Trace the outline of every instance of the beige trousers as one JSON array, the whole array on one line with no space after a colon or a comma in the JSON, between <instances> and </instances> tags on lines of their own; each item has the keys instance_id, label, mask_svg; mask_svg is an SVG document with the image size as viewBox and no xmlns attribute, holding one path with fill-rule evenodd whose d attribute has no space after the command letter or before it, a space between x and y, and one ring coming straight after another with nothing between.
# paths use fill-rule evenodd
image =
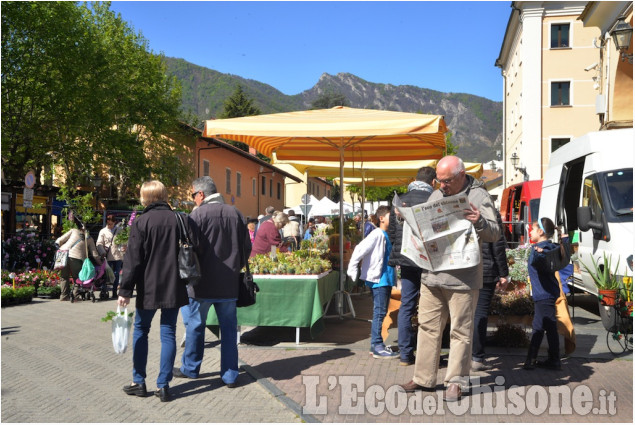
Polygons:
<instances>
[{"instance_id":1,"label":"beige trousers","mask_svg":"<svg viewBox=\"0 0 635 425\"><path fill-rule=\"evenodd\" d=\"M478 299L479 290L459 291L421 285L418 317L419 321L417 348L413 380L416 384L428 387L435 387L437 383L437 376L443 331L449 315L451 323L450 342L450 350L446 375L444 381L445 386L451 382L459 383L464 388L468 387L472 355L472 340L475 310Z\"/></svg>"}]
</instances>

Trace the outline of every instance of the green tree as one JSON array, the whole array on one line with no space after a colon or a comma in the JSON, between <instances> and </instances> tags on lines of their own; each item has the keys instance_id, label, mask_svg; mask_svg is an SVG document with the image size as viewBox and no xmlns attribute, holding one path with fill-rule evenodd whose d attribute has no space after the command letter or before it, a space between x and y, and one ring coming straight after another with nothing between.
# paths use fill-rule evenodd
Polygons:
<instances>
[{"instance_id":1,"label":"green tree","mask_svg":"<svg viewBox=\"0 0 635 425\"><path fill-rule=\"evenodd\" d=\"M181 145L164 136L176 127L180 97L179 88L174 77L167 77L161 57L150 52L147 41L111 10L109 2L84 4L69 2L3 2L2 10L2 156L9 161L4 174L16 180L29 168L37 170L54 165L63 167L68 185L72 187L82 183L97 170L107 172L114 178L120 197L125 197L128 190L150 175L169 172L183 177L187 171L184 167L162 159L173 157L181 152Z\"/></svg>"},{"instance_id":2,"label":"green tree","mask_svg":"<svg viewBox=\"0 0 635 425\"><path fill-rule=\"evenodd\" d=\"M232 95L225 100L223 109L219 116L220 119L230 118L234 118L257 115L261 114L260 109L253 105L253 100L246 95L241 85L237 85ZM229 140L228 141L231 145L235 146L244 151L249 151L249 147L245 143ZM269 158L262 156L265 158L269 159Z\"/></svg>"},{"instance_id":3,"label":"green tree","mask_svg":"<svg viewBox=\"0 0 635 425\"><path fill-rule=\"evenodd\" d=\"M320 94L317 99L312 102L310 109L326 109L331 108L337 106L349 106L350 104L345 95L340 93L332 92L325 92L327 93Z\"/></svg>"},{"instance_id":4,"label":"green tree","mask_svg":"<svg viewBox=\"0 0 635 425\"><path fill-rule=\"evenodd\" d=\"M459 147L453 144L451 140L452 136L452 132L448 130L445 136L446 142L446 148L445 152L443 156L457 155L459 148Z\"/></svg>"},{"instance_id":5,"label":"green tree","mask_svg":"<svg viewBox=\"0 0 635 425\"><path fill-rule=\"evenodd\" d=\"M237 85L232 95L225 100L223 109L219 116L220 119L243 117L247 116L260 115L261 113L260 109L253 105L253 100L246 95L241 85Z\"/></svg>"}]
</instances>

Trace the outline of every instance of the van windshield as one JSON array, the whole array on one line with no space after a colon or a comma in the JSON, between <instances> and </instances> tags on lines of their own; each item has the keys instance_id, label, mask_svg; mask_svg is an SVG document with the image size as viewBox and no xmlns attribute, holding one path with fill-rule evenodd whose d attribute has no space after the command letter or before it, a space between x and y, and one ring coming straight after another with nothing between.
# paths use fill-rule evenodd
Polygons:
<instances>
[{"instance_id":1,"label":"van windshield","mask_svg":"<svg viewBox=\"0 0 635 425\"><path fill-rule=\"evenodd\" d=\"M608 197L607 203L613 216L633 215L633 173L632 169L624 169L601 173L606 184Z\"/></svg>"}]
</instances>

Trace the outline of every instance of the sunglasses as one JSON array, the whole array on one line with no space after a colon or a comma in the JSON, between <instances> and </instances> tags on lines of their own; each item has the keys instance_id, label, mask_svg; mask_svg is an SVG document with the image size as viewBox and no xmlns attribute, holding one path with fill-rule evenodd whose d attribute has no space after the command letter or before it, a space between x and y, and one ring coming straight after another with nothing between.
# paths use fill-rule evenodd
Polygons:
<instances>
[{"instance_id":1,"label":"sunglasses","mask_svg":"<svg viewBox=\"0 0 635 425\"><path fill-rule=\"evenodd\" d=\"M435 179L436 182L440 184L446 184L446 185L451 183L460 173L457 173L452 177L448 179Z\"/></svg>"},{"instance_id":2,"label":"sunglasses","mask_svg":"<svg viewBox=\"0 0 635 425\"><path fill-rule=\"evenodd\" d=\"M194 199L195 199L198 193L200 193L200 191L196 191L198 192L195 192L191 194L193 200Z\"/></svg>"}]
</instances>

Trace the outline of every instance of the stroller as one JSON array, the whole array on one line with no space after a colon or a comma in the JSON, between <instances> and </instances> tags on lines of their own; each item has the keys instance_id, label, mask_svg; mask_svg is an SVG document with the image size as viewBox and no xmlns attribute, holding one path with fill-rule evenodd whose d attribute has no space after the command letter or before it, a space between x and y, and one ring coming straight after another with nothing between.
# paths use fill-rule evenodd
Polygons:
<instances>
[{"instance_id":1,"label":"stroller","mask_svg":"<svg viewBox=\"0 0 635 425\"><path fill-rule=\"evenodd\" d=\"M82 300L87 300L92 299L93 304L96 300L95 291L99 291L99 300L109 300L108 281L106 272L107 262L103 261L101 265L95 266L96 275L93 278L82 282L79 278L73 280L73 286L70 297L70 301L74 302L76 298L81 297Z\"/></svg>"}]
</instances>

